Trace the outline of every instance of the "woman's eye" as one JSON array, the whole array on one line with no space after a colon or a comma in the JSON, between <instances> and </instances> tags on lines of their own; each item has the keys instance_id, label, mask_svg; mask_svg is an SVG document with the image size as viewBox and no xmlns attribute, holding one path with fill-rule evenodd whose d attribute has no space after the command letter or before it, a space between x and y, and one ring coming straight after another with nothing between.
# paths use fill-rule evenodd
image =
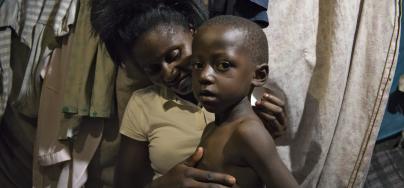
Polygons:
<instances>
[{"instance_id":1,"label":"woman's eye","mask_svg":"<svg viewBox=\"0 0 404 188\"><path fill-rule=\"evenodd\" d=\"M165 62L170 63L176 60L181 54L180 50L179 49L175 49L171 51L167 54L166 54L165 58Z\"/></svg>"},{"instance_id":2,"label":"woman's eye","mask_svg":"<svg viewBox=\"0 0 404 188\"><path fill-rule=\"evenodd\" d=\"M227 71L231 66L230 62L224 61L222 61L217 64L216 65L216 69L221 72Z\"/></svg>"},{"instance_id":3,"label":"woman's eye","mask_svg":"<svg viewBox=\"0 0 404 188\"><path fill-rule=\"evenodd\" d=\"M149 73L150 74L159 73L161 70L161 65L159 64L152 64L150 65L145 68L145 72Z\"/></svg>"}]
</instances>

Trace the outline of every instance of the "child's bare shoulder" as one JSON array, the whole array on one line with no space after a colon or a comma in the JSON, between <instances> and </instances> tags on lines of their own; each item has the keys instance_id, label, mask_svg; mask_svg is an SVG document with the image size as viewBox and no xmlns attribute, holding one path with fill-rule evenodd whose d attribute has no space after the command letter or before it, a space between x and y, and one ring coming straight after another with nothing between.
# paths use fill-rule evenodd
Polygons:
<instances>
[{"instance_id":1,"label":"child's bare shoulder","mask_svg":"<svg viewBox=\"0 0 404 188\"><path fill-rule=\"evenodd\" d=\"M265 129L265 127L262 122L259 118L251 117L247 117L242 119L237 122L237 130L240 131L247 131L260 130Z\"/></svg>"},{"instance_id":2,"label":"child's bare shoulder","mask_svg":"<svg viewBox=\"0 0 404 188\"><path fill-rule=\"evenodd\" d=\"M263 124L259 119L251 118L253 119L246 119L241 121L233 133L233 138L237 144L240 151L245 155L250 155L254 153L258 155L262 154L264 150L261 149L265 147L269 154L276 154L275 146L276 146L271 135L270 135L268 131Z\"/></svg>"},{"instance_id":3,"label":"child's bare shoulder","mask_svg":"<svg viewBox=\"0 0 404 188\"><path fill-rule=\"evenodd\" d=\"M263 124L260 119L256 118L245 118L239 122L236 129L234 133L235 133L237 138L242 140L249 141L257 137L267 137L272 139L271 135L268 132L268 131Z\"/></svg>"}]
</instances>

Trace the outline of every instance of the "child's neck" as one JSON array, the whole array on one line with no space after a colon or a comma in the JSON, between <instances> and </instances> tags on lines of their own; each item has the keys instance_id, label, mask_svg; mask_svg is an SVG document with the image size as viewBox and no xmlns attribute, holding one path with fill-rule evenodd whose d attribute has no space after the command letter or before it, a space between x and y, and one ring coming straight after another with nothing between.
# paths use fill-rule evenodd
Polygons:
<instances>
[{"instance_id":1,"label":"child's neck","mask_svg":"<svg viewBox=\"0 0 404 188\"><path fill-rule=\"evenodd\" d=\"M248 97L244 97L244 98L224 112L222 113L215 113L215 122L217 126L226 122L231 122L239 118L244 116L249 115L254 112L251 107L250 101L249 101Z\"/></svg>"}]
</instances>

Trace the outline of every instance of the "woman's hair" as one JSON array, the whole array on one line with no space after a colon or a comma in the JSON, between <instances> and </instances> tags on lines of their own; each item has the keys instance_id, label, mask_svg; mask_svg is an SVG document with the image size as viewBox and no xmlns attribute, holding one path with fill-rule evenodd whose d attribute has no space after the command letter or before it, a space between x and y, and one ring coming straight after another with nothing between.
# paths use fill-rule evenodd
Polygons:
<instances>
[{"instance_id":1,"label":"woman's hair","mask_svg":"<svg viewBox=\"0 0 404 188\"><path fill-rule=\"evenodd\" d=\"M100 38L105 44L114 62L119 63L123 61L122 56L128 54L134 43L138 38L139 36L160 24L179 25L185 27L197 27L206 19L208 14L206 9L200 0L92 0L91 13L91 21L94 32L98 34Z\"/></svg>"}]
</instances>

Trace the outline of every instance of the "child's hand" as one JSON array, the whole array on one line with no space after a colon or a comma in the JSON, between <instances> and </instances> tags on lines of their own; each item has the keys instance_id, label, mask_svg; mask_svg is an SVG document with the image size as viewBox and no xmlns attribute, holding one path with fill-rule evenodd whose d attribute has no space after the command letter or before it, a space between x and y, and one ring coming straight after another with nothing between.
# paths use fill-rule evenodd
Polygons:
<instances>
[{"instance_id":1,"label":"child's hand","mask_svg":"<svg viewBox=\"0 0 404 188\"><path fill-rule=\"evenodd\" d=\"M281 136L285 134L288 126L287 121L287 117L284 110L285 106L285 102L279 98L274 95L269 93L269 91L266 91L260 101L259 99L255 104L254 110L259 117L260 117L268 131L269 131L273 138L276 138Z\"/></svg>"}]
</instances>

